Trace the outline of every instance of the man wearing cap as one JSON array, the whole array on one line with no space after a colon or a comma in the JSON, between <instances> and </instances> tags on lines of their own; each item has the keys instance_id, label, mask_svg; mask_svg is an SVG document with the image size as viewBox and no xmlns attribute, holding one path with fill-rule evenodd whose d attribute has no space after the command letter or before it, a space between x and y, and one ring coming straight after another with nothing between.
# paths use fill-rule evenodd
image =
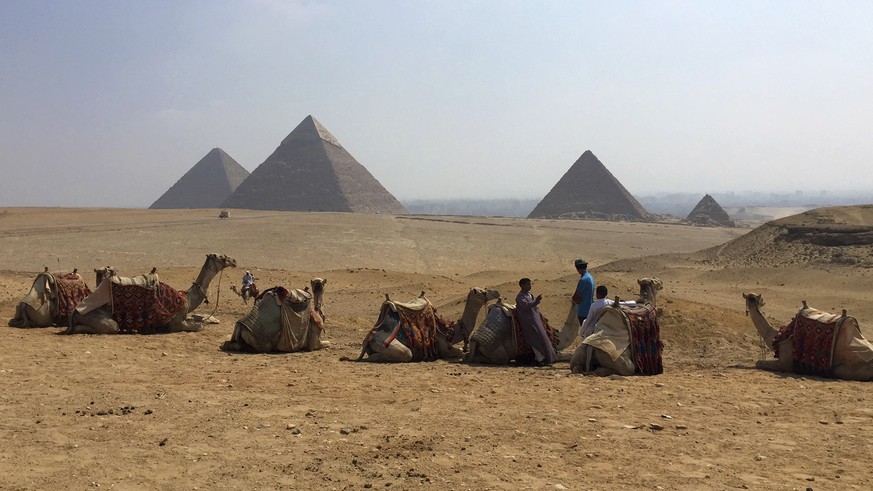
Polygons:
<instances>
[{"instance_id":1,"label":"man wearing cap","mask_svg":"<svg viewBox=\"0 0 873 491\"><path fill-rule=\"evenodd\" d=\"M587 316L593 301L595 286L595 282L593 278L587 270L588 263L585 259L580 258L575 260L574 264L578 273L580 274L580 279L577 284L576 290L573 295L572 302L577 305L577 316L581 328Z\"/></svg>"}]
</instances>

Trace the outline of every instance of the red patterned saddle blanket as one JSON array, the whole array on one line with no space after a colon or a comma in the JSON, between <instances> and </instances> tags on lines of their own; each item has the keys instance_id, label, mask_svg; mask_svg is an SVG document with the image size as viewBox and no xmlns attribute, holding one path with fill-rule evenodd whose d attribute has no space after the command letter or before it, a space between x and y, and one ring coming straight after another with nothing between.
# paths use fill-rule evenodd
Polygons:
<instances>
[{"instance_id":1,"label":"red patterned saddle blanket","mask_svg":"<svg viewBox=\"0 0 873 491\"><path fill-rule=\"evenodd\" d=\"M516 345L516 359L532 359L534 355L533 350L528 343L523 333L517 318L515 309L512 309L512 323L515 335ZM556 353L559 341L557 334L554 329L550 327L547 317L540 315L548 337Z\"/></svg>"},{"instance_id":2,"label":"red patterned saddle blanket","mask_svg":"<svg viewBox=\"0 0 873 491\"><path fill-rule=\"evenodd\" d=\"M161 282L155 287L151 287L135 285L120 285L115 283L111 283L112 307L112 317L118 324L121 332L134 332L166 326L172 318L185 308L185 294Z\"/></svg>"},{"instance_id":3,"label":"red patterned saddle blanket","mask_svg":"<svg viewBox=\"0 0 873 491\"><path fill-rule=\"evenodd\" d=\"M832 372L834 341L837 331L838 317L830 316L834 321L825 323L818 320L807 318L799 312L789 325L782 327L773 342L773 348L777 359L779 355L778 345L791 339L793 351L792 355L793 371L803 374L822 376L831 376Z\"/></svg>"},{"instance_id":4,"label":"red patterned saddle blanket","mask_svg":"<svg viewBox=\"0 0 873 491\"><path fill-rule=\"evenodd\" d=\"M663 345L660 335L660 331L656 309L645 306L639 306L631 308L623 307L622 310L630 321L630 342L634 359L634 363L637 373L644 375L654 375L663 373L662 351Z\"/></svg>"},{"instance_id":5,"label":"red patterned saddle blanket","mask_svg":"<svg viewBox=\"0 0 873 491\"><path fill-rule=\"evenodd\" d=\"M66 323L69 316L81 300L88 296L91 292L79 274L70 273L65 275L54 275L55 283L57 287L57 307L56 320L60 323Z\"/></svg>"}]
</instances>

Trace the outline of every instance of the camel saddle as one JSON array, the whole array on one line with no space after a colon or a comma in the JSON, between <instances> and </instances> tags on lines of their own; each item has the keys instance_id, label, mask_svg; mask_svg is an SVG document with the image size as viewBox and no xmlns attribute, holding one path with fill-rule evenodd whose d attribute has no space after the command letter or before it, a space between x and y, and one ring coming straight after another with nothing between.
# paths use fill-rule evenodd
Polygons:
<instances>
[{"instance_id":1,"label":"camel saddle","mask_svg":"<svg viewBox=\"0 0 873 491\"><path fill-rule=\"evenodd\" d=\"M302 289L288 290L280 285L266 290L260 294L249 314L238 320L237 324L248 330L258 341L258 346L270 348L265 351L289 352L316 350L321 345L320 338L322 326L322 320L314 310L311 293Z\"/></svg>"},{"instance_id":2,"label":"camel saddle","mask_svg":"<svg viewBox=\"0 0 873 491\"><path fill-rule=\"evenodd\" d=\"M643 375L653 375L663 373L662 351L663 345L661 338L656 309L650 303L633 307L623 306L607 306L602 309L596 321L594 333L584 339L582 343L604 351L613 361L619 358L626 349L630 349L630 354L637 373Z\"/></svg>"},{"instance_id":3,"label":"camel saddle","mask_svg":"<svg viewBox=\"0 0 873 491\"><path fill-rule=\"evenodd\" d=\"M526 359L534 356L533 350L528 343L522 331L516 315L516 304L510 304L499 302L490 308L499 308L502 313L510 319L513 327L512 331L513 341L516 348L516 359ZM547 317L540 315L548 338L556 352L559 341L558 337L554 329L550 327Z\"/></svg>"},{"instance_id":4,"label":"camel saddle","mask_svg":"<svg viewBox=\"0 0 873 491\"><path fill-rule=\"evenodd\" d=\"M364 346L368 345L370 340L375 337L387 347L395 338L410 349L413 354L413 361L435 361L438 357L436 346L436 337L438 330L450 338L453 331L453 324L445 321L437 314L436 309L426 297L419 297L411 302L405 303L385 300L380 308L380 313L375 326L370 331L364 341ZM385 330L380 331L387 318L389 311L397 314L399 321L390 331Z\"/></svg>"},{"instance_id":5,"label":"camel saddle","mask_svg":"<svg viewBox=\"0 0 873 491\"><path fill-rule=\"evenodd\" d=\"M170 320L185 308L185 294L160 281L156 273L151 275L128 278L114 276L110 278L110 288L112 311L112 317L118 323L120 332L137 332L162 327L168 324Z\"/></svg>"},{"instance_id":6,"label":"camel saddle","mask_svg":"<svg viewBox=\"0 0 873 491\"><path fill-rule=\"evenodd\" d=\"M827 377L832 376L833 356L837 338L845 322L849 321L857 326L857 322L853 317L841 316L811 308L806 308L799 311L788 325L781 328L773 341L772 347L778 359L779 353L779 345L785 342L792 342L792 359L793 371L797 373Z\"/></svg>"}]
</instances>

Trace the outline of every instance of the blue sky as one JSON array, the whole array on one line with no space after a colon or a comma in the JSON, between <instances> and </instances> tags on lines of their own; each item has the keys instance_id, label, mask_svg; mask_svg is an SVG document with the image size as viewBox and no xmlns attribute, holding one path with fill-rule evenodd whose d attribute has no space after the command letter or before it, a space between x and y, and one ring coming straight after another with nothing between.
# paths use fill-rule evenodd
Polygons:
<instances>
[{"instance_id":1,"label":"blue sky","mask_svg":"<svg viewBox=\"0 0 873 491\"><path fill-rule=\"evenodd\" d=\"M632 193L818 190L873 190L873 137L873 2L561 1L180 1L4 0L0 20L0 154L0 206L102 206L147 207L213 147L220 147L251 171L260 164L301 120L311 113L397 198L542 198L583 152L589 148Z\"/></svg>"}]
</instances>

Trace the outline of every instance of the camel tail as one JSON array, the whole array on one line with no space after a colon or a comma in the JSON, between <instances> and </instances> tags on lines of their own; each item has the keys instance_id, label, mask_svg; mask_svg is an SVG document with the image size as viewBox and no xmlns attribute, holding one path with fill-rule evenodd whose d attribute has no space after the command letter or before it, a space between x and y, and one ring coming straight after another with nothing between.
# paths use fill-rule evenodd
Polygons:
<instances>
[{"instance_id":1,"label":"camel tail","mask_svg":"<svg viewBox=\"0 0 873 491\"><path fill-rule=\"evenodd\" d=\"M339 361L359 362L362 361L366 353L366 346L364 346L358 358L356 359L352 359L346 356L340 357Z\"/></svg>"}]
</instances>

